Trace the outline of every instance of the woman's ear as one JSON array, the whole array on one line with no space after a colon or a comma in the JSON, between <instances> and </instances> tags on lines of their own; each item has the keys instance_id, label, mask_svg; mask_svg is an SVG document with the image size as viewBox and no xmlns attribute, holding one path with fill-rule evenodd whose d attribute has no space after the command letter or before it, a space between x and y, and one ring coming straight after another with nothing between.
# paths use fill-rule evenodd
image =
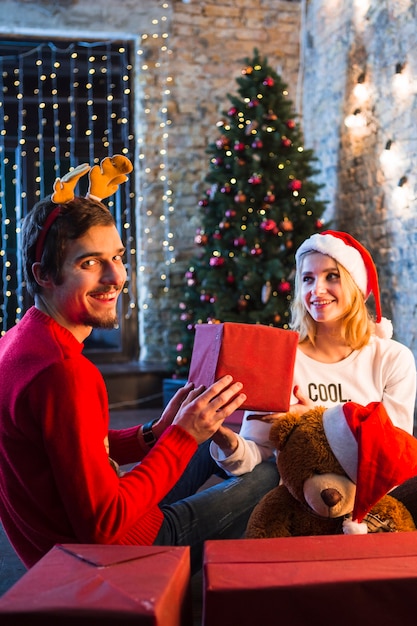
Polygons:
<instances>
[{"instance_id":1,"label":"woman's ear","mask_svg":"<svg viewBox=\"0 0 417 626\"><path fill-rule=\"evenodd\" d=\"M32 273L35 279L39 286L43 288L47 288L53 285L53 281L49 277L48 275L45 276L42 272L41 266L41 262L36 262L32 264L31 270L32 268Z\"/></svg>"}]
</instances>

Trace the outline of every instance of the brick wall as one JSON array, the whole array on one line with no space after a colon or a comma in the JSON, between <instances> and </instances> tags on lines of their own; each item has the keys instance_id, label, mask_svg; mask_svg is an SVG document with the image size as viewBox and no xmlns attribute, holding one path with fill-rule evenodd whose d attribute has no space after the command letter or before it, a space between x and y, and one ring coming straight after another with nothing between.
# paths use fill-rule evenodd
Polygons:
<instances>
[{"instance_id":1,"label":"brick wall","mask_svg":"<svg viewBox=\"0 0 417 626\"><path fill-rule=\"evenodd\" d=\"M408 345L417 355L415 312L417 305L417 291L413 285L417 258L416 184L417 144L416 122L417 118L416 86L417 74L417 43L416 18L417 2L409 0L387 3L374 0L347 3L336 0L310 0L303 8L303 39L301 61L303 80L303 120L306 144L315 150L322 168L319 178L325 185L323 192L330 201L329 215L337 228L348 230L370 248L379 269L384 314L393 320L396 339ZM344 122L345 118L359 109L364 116L364 126L349 129ZM367 95L363 101L358 95L355 87L363 77ZM398 64L406 64L401 75L396 72ZM401 187L397 184L405 176L408 182ZM391 140L391 151L383 150Z\"/></svg>"},{"instance_id":2,"label":"brick wall","mask_svg":"<svg viewBox=\"0 0 417 626\"><path fill-rule=\"evenodd\" d=\"M138 148L135 169L137 180L138 248L141 361L149 364L163 361L174 340L170 332L170 322L181 298L184 271L193 248L195 230L199 223L198 202L205 188L203 180L209 168L205 148L215 135L215 125L228 105L227 92L236 92L236 78L244 65L243 58L251 56L256 46L289 85L290 96L295 100L299 59L299 1L269 0L225 0L202 2L131 0L115 3L108 0L96 0L92 3L67 0L6 1L0 2L0 33L28 36L107 38L111 36L130 39L138 53L135 57L135 132Z\"/></svg>"}]
</instances>

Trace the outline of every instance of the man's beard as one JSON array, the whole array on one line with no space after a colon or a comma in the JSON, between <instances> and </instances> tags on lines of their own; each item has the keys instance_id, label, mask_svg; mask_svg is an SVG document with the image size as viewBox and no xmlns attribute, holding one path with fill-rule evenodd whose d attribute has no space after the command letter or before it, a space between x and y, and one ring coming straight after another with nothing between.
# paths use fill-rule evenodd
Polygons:
<instances>
[{"instance_id":1,"label":"man's beard","mask_svg":"<svg viewBox=\"0 0 417 626\"><path fill-rule=\"evenodd\" d=\"M110 315L106 318L92 316L88 315L84 316L82 321L84 325L90 327L98 329L103 329L112 330L118 326L118 315L115 313L114 315Z\"/></svg>"}]
</instances>

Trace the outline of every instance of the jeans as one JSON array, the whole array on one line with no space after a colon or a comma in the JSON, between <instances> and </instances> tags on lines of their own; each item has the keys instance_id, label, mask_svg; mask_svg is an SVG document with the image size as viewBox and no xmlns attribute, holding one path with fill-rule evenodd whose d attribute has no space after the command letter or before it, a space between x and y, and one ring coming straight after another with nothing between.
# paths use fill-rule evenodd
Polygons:
<instances>
[{"instance_id":1,"label":"jeans","mask_svg":"<svg viewBox=\"0 0 417 626\"><path fill-rule=\"evenodd\" d=\"M279 478L275 460L261 463L251 472L239 477L227 477L213 460L209 452L209 441L199 447L177 484L161 502L160 507L164 515L164 520L153 545L162 545L191 546L191 568L193 574L201 568L204 542L209 540L242 538L250 515L254 507L264 495L278 484ZM196 493L196 492L213 473L224 478L222 482Z\"/></svg>"}]
</instances>

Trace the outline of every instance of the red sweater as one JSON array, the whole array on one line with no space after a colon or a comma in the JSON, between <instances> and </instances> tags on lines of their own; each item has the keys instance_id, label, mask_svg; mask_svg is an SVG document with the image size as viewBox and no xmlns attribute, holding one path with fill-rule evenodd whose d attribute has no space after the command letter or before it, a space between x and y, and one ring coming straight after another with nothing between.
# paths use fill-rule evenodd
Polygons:
<instances>
[{"instance_id":1,"label":"red sweater","mask_svg":"<svg viewBox=\"0 0 417 626\"><path fill-rule=\"evenodd\" d=\"M175 484L197 448L195 440L179 426L170 426L142 461L137 436L138 427L117 431L109 429L108 397L103 379L98 369L82 354L83 347L69 331L35 308L31 308L19 323L0 338L0 515L5 530L16 551L26 566L30 567L57 543L153 544L163 519L158 503ZM106 434L109 438L111 457L121 465L141 460L140 464L120 478L110 465L104 444Z\"/></svg>"}]
</instances>

